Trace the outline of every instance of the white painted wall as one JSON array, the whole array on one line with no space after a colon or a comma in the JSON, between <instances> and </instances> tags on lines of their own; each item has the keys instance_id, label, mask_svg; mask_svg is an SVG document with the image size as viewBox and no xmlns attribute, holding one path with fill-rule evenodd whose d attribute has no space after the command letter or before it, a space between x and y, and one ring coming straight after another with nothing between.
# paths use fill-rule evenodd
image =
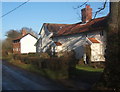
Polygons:
<instances>
[{"instance_id":1,"label":"white painted wall","mask_svg":"<svg viewBox=\"0 0 120 92\"><path fill-rule=\"evenodd\" d=\"M83 57L84 55L84 46L86 43L86 34L82 33L84 34L77 34L65 36L55 37L54 36L53 41L56 41L57 43L57 41L61 43L62 43L62 51L69 50L67 51L72 50L74 50L76 53L76 58L79 59ZM93 37L99 39L102 43L103 41L102 36L101 36L99 31L95 32L93 32L87 33L87 37L89 38ZM58 50L57 52L59 52ZM104 53L104 50L103 51Z\"/></svg>"},{"instance_id":2,"label":"white painted wall","mask_svg":"<svg viewBox=\"0 0 120 92\"><path fill-rule=\"evenodd\" d=\"M39 38L39 41L37 43L37 50L36 48L37 52L46 52L47 49L52 45L54 45L54 43L51 38L50 38L53 34L48 31L44 26L41 31L41 41Z\"/></svg>"},{"instance_id":3,"label":"white painted wall","mask_svg":"<svg viewBox=\"0 0 120 92\"><path fill-rule=\"evenodd\" d=\"M63 50L62 46L56 46L55 48L55 52L59 52Z\"/></svg>"},{"instance_id":4,"label":"white painted wall","mask_svg":"<svg viewBox=\"0 0 120 92\"><path fill-rule=\"evenodd\" d=\"M67 50L68 51L75 50L76 54L76 58L78 59L82 57L82 55L84 52L83 43L84 45L86 41L85 40L85 36L83 35L79 35L81 34L78 35L66 36L54 37L53 40L54 41L62 43L62 51L66 51ZM56 51L59 52L59 51L60 50Z\"/></svg>"},{"instance_id":5,"label":"white painted wall","mask_svg":"<svg viewBox=\"0 0 120 92\"><path fill-rule=\"evenodd\" d=\"M94 37L95 38L96 38L104 44L102 45L100 46L103 46L103 53L104 51L105 46L104 43L106 42L106 39L102 36L100 34L101 31L90 32L88 33L76 34L65 36L53 37L53 39L49 38L52 36L52 33L51 33L47 30L48 29L43 27L41 32L42 38L42 45L41 47L43 52L45 52L50 46L51 45L55 42L59 42L62 43L62 47L56 47L56 52L57 52L61 51L61 48L62 48L62 51L64 51L68 50L66 51L74 50L76 53L76 57L77 59L81 59L84 55L84 46L86 43L86 34L88 38ZM40 51L41 50L37 51L40 52ZM103 32L105 32L104 30ZM94 53L93 51L92 53ZM105 33L104 34L105 36Z\"/></svg>"},{"instance_id":6,"label":"white painted wall","mask_svg":"<svg viewBox=\"0 0 120 92\"><path fill-rule=\"evenodd\" d=\"M105 61L103 50L103 48L102 44L98 43L92 43L91 46L91 60L92 62L101 61Z\"/></svg>"},{"instance_id":7,"label":"white painted wall","mask_svg":"<svg viewBox=\"0 0 120 92\"><path fill-rule=\"evenodd\" d=\"M36 48L35 44L37 41L37 39L29 34L25 36L20 40L21 46L21 53L35 53L36 52Z\"/></svg>"}]
</instances>

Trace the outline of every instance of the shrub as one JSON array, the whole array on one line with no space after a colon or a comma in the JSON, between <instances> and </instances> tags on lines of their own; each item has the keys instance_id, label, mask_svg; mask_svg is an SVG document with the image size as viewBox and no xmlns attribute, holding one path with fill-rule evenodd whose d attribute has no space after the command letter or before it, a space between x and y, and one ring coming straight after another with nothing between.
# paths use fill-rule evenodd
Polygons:
<instances>
[{"instance_id":1,"label":"shrub","mask_svg":"<svg viewBox=\"0 0 120 92\"><path fill-rule=\"evenodd\" d=\"M27 61L29 64L38 65L39 59L40 58L34 57L29 57L28 56Z\"/></svg>"},{"instance_id":2,"label":"shrub","mask_svg":"<svg viewBox=\"0 0 120 92\"><path fill-rule=\"evenodd\" d=\"M56 71L60 70L60 65L61 67L60 60L58 57L53 57L51 58L50 58L48 63L49 65L48 66L51 70Z\"/></svg>"},{"instance_id":3,"label":"shrub","mask_svg":"<svg viewBox=\"0 0 120 92\"><path fill-rule=\"evenodd\" d=\"M6 57L8 54L6 50L2 50L2 57Z\"/></svg>"},{"instance_id":4,"label":"shrub","mask_svg":"<svg viewBox=\"0 0 120 92\"><path fill-rule=\"evenodd\" d=\"M41 53L40 56L40 58L46 59L50 58L50 55L47 53Z\"/></svg>"},{"instance_id":5,"label":"shrub","mask_svg":"<svg viewBox=\"0 0 120 92\"><path fill-rule=\"evenodd\" d=\"M44 69L54 72L54 74L56 78L61 78L59 77L65 78L71 76L71 73L70 72L75 69L75 64L76 64L75 60L76 62L74 51L66 52L68 51L64 52L63 51L63 56L61 57L51 57L46 53L36 54L30 53L27 55L28 54L20 55L14 55L14 59L16 59L20 60L20 61L25 63L28 64L35 65L36 67L37 68L41 70L46 70Z\"/></svg>"},{"instance_id":6,"label":"shrub","mask_svg":"<svg viewBox=\"0 0 120 92\"><path fill-rule=\"evenodd\" d=\"M82 58L78 61L78 65L84 65L85 63L84 64L84 59Z\"/></svg>"},{"instance_id":7,"label":"shrub","mask_svg":"<svg viewBox=\"0 0 120 92\"><path fill-rule=\"evenodd\" d=\"M89 65L91 62L91 49L90 45L86 45L85 48L86 57L86 61Z\"/></svg>"},{"instance_id":8,"label":"shrub","mask_svg":"<svg viewBox=\"0 0 120 92\"><path fill-rule=\"evenodd\" d=\"M38 53L28 53L28 56L33 57L40 56L40 54Z\"/></svg>"}]
</instances>

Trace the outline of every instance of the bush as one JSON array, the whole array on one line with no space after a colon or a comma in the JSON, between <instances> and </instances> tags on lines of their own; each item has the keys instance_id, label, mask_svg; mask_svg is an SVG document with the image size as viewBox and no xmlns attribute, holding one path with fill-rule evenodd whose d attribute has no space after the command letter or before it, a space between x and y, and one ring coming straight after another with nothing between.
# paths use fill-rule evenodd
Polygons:
<instances>
[{"instance_id":1,"label":"bush","mask_svg":"<svg viewBox=\"0 0 120 92\"><path fill-rule=\"evenodd\" d=\"M56 71L61 70L60 66L61 68L60 59L61 58L55 57L51 57L53 58L50 58L48 63L46 63L50 65L48 65L49 69L50 69L54 71Z\"/></svg>"},{"instance_id":2,"label":"bush","mask_svg":"<svg viewBox=\"0 0 120 92\"><path fill-rule=\"evenodd\" d=\"M82 58L78 61L78 65L84 65L85 63L84 64L84 59Z\"/></svg>"},{"instance_id":3,"label":"bush","mask_svg":"<svg viewBox=\"0 0 120 92\"><path fill-rule=\"evenodd\" d=\"M61 57L51 57L46 53L36 54L30 53L27 55L28 54L20 55L14 55L14 59L21 60L19 61L26 63L24 64L29 64L37 66L35 67L37 68L41 70L42 70L46 69L51 71L54 72L54 76L57 76L55 77L60 78L60 76L63 76L65 78L71 76L71 73L70 72L75 69L75 64L76 64L75 60L76 62L75 56L73 51L69 52L65 51L67 52L63 52L63 56Z\"/></svg>"},{"instance_id":4,"label":"bush","mask_svg":"<svg viewBox=\"0 0 120 92\"><path fill-rule=\"evenodd\" d=\"M46 59L50 58L50 55L47 53L41 53L40 56L40 58Z\"/></svg>"},{"instance_id":5,"label":"bush","mask_svg":"<svg viewBox=\"0 0 120 92\"><path fill-rule=\"evenodd\" d=\"M38 53L28 53L28 56L33 57L40 56L40 54Z\"/></svg>"}]
</instances>

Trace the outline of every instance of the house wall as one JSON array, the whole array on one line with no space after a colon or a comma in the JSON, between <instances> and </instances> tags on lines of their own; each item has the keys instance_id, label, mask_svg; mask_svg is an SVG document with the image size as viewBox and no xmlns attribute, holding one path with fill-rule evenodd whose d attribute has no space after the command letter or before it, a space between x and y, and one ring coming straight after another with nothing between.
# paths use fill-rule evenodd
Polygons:
<instances>
[{"instance_id":1,"label":"house wall","mask_svg":"<svg viewBox=\"0 0 120 92\"><path fill-rule=\"evenodd\" d=\"M91 60L92 62L101 61L105 61L103 50L103 48L102 44L98 43L92 43L91 46Z\"/></svg>"},{"instance_id":2,"label":"house wall","mask_svg":"<svg viewBox=\"0 0 120 92\"><path fill-rule=\"evenodd\" d=\"M54 47L54 42L58 42L62 43L62 46L58 47L56 47L56 51L54 52L64 51L69 50L67 51L74 50L76 53L76 55L75 55L77 59L81 59L84 55L84 46L86 43L86 37L91 38L89 37L97 38L97 40L98 40L102 43L104 43L100 45L103 47L102 52L104 55L104 52L106 44L106 34L105 30L100 30L92 32L88 32L79 34L75 34L64 36L52 37L51 39L51 37L53 34L46 29L48 28L43 27L41 31L41 41L39 38L39 42L37 44L37 52L46 52L51 46L52 44ZM62 47L62 51L61 49Z\"/></svg>"},{"instance_id":3,"label":"house wall","mask_svg":"<svg viewBox=\"0 0 120 92\"><path fill-rule=\"evenodd\" d=\"M13 53L16 54L20 54L21 53L20 50L21 52L20 46L20 42L15 42L17 43L13 43Z\"/></svg>"},{"instance_id":4,"label":"house wall","mask_svg":"<svg viewBox=\"0 0 120 92\"><path fill-rule=\"evenodd\" d=\"M105 40L103 36L104 35L99 34L102 32L100 31L95 31L97 32L93 32L87 33L77 34L65 36L54 37L53 40L54 41L62 43L62 51L69 50L67 51L72 50L74 50L76 53L76 58L79 59L83 57L84 53L84 46L86 43L86 37L90 38L91 37L97 38L99 41L103 42L103 45ZM104 50L103 51L104 53Z\"/></svg>"},{"instance_id":5,"label":"house wall","mask_svg":"<svg viewBox=\"0 0 120 92\"><path fill-rule=\"evenodd\" d=\"M56 45L55 52L59 52L62 51L63 47L62 49L62 46L57 46Z\"/></svg>"},{"instance_id":6,"label":"house wall","mask_svg":"<svg viewBox=\"0 0 120 92\"><path fill-rule=\"evenodd\" d=\"M37 39L29 34L25 36L20 40L21 46L21 53L35 53L36 52L36 48L35 44L37 41Z\"/></svg>"},{"instance_id":7,"label":"house wall","mask_svg":"<svg viewBox=\"0 0 120 92\"><path fill-rule=\"evenodd\" d=\"M37 46L36 51L39 52L46 52L47 49L52 45L54 45L54 43L51 38L51 37L53 34L48 31L47 28L43 27L41 31L41 38L40 36L38 43L37 41Z\"/></svg>"}]
</instances>

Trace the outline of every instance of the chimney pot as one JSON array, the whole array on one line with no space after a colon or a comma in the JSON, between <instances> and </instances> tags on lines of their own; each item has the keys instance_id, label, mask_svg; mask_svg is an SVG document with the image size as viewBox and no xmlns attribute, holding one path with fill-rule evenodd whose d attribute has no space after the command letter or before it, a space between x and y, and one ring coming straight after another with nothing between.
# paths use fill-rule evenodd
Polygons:
<instances>
[{"instance_id":1,"label":"chimney pot","mask_svg":"<svg viewBox=\"0 0 120 92\"><path fill-rule=\"evenodd\" d=\"M86 7L81 10L82 18L82 23L85 23L91 20L92 18L92 8L90 8L90 5L86 5Z\"/></svg>"},{"instance_id":2,"label":"chimney pot","mask_svg":"<svg viewBox=\"0 0 120 92\"><path fill-rule=\"evenodd\" d=\"M26 35L27 33L28 32L24 29L22 29L21 34L22 32L22 36Z\"/></svg>"}]
</instances>

